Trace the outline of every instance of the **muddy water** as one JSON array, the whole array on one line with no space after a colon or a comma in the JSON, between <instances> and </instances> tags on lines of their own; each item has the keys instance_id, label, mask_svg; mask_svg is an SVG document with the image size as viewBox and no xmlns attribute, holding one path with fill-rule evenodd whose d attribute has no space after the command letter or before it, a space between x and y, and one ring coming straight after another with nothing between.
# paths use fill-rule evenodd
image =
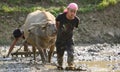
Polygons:
<instances>
[{"instance_id":1,"label":"muddy water","mask_svg":"<svg viewBox=\"0 0 120 72\"><path fill-rule=\"evenodd\" d=\"M75 66L83 69L87 69L87 71L82 71L85 72L120 72L120 44L114 45L114 44L112 45L108 44L104 43L106 44L99 44L87 45L83 45L75 46L75 51L74 56ZM55 53L54 56L52 58L52 66L51 64L41 65L40 56L37 56L37 64L34 64L32 60L34 58L32 57L20 57L14 58L10 56L9 58L3 58L3 56L7 54L9 46L1 46L0 49L0 72L57 72L55 71L60 72L68 72L66 71L62 71L56 70L57 59L56 60L57 55ZM67 65L67 53L65 52L64 56L64 60L63 67L66 67ZM18 47L17 45L15 49L19 48Z\"/></svg>"},{"instance_id":2,"label":"muddy water","mask_svg":"<svg viewBox=\"0 0 120 72\"><path fill-rule=\"evenodd\" d=\"M82 64L86 64L88 69L93 72L112 72L110 71L116 72L120 72L120 69L118 63L119 65L120 61L85 61L81 62L78 63ZM117 67L118 67L118 68L117 69Z\"/></svg>"}]
</instances>

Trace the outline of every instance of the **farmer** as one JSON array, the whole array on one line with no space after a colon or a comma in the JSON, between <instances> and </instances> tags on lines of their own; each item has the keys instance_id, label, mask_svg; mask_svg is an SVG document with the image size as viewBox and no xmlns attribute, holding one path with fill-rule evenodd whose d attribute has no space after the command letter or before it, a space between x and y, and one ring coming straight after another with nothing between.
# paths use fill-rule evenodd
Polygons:
<instances>
[{"instance_id":1,"label":"farmer","mask_svg":"<svg viewBox=\"0 0 120 72\"><path fill-rule=\"evenodd\" d=\"M73 44L74 46L73 42L73 38L72 40L73 34L73 30L74 28L78 28L79 20L79 19L76 15L78 9L78 5L75 3L70 3L67 7L65 11L61 14L59 14L56 18L57 35L56 43L57 57L58 64L57 68L59 69L63 69L62 65L63 63L63 56L65 51L67 51L68 58L67 59L68 67L65 68L69 69L73 69L75 68L73 62L74 58L73 53L74 53Z\"/></svg>"},{"instance_id":2,"label":"farmer","mask_svg":"<svg viewBox=\"0 0 120 72\"><path fill-rule=\"evenodd\" d=\"M8 57L11 52L16 44L19 40L21 38L25 39L24 34L25 33L18 28L14 30L13 33L14 38L15 38L12 44L11 44L10 48L6 57ZM26 50L27 52L27 43L25 41L24 46L24 52Z\"/></svg>"}]
</instances>

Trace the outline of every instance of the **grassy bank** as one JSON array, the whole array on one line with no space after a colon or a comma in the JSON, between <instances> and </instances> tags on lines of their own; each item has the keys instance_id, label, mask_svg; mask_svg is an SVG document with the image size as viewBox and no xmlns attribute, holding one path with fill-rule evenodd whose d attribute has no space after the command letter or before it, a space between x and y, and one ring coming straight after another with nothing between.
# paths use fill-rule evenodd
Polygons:
<instances>
[{"instance_id":1,"label":"grassy bank","mask_svg":"<svg viewBox=\"0 0 120 72\"><path fill-rule=\"evenodd\" d=\"M8 0L5 2L1 2L0 5L1 8L0 9L1 12L9 12L7 13L16 12L24 12L22 13L27 12L31 12L37 10L42 10L49 11L55 15L55 17L58 13L63 12L63 11L67 5L68 3L73 2L75 2L73 1L75 0L69 0L69 2L65 2L68 0L63 1L63 0L54 1L56 0L44 0L42 3L42 0L38 1L36 0L36 3L34 0L32 4L32 0L29 1L25 0ZM120 0L78 0L80 1L74 1L76 2L79 6L78 14L79 13L85 13L94 11L99 10L105 9L105 8L109 6L114 5L120 1ZM49 4L46 6L42 5L46 2L46 4ZM59 6L56 6L57 3Z\"/></svg>"}]
</instances>

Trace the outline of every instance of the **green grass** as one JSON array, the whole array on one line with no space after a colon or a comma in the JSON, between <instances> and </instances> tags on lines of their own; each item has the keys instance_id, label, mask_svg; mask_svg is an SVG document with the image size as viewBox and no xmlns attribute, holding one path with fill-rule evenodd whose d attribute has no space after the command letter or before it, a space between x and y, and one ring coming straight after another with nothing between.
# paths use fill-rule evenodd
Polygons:
<instances>
[{"instance_id":1,"label":"green grass","mask_svg":"<svg viewBox=\"0 0 120 72\"><path fill-rule=\"evenodd\" d=\"M79 12L81 13L85 13L90 12L94 10L95 10L96 7L94 5L88 4L90 5L87 5L83 7L79 8Z\"/></svg>"},{"instance_id":2,"label":"green grass","mask_svg":"<svg viewBox=\"0 0 120 72\"><path fill-rule=\"evenodd\" d=\"M44 8L38 7L31 7L27 8L29 7L17 6L11 7L7 5L2 5L1 9L2 8L1 10L8 13L11 12L31 12L37 9L43 10L42 9Z\"/></svg>"},{"instance_id":3,"label":"green grass","mask_svg":"<svg viewBox=\"0 0 120 72\"><path fill-rule=\"evenodd\" d=\"M119 1L120 3L120 0L102 0L102 2L97 5L97 8L98 10L103 9L111 5L114 5L118 3Z\"/></svg>"},{"instance_id":4,"label":"green grass","mask_svg":"<svg viewBox=\"0 0 120 72\"><path fill-rule=\"evenodd\" d=\"M2 4L0 11L1 9L1 12L9 13L14 12L22 12L23 13L28 12L32 12L36 10L49 11L55 15L56 17L56 15L64 10L64 7L53 7L45 8L38 6L25 7L21 6L17 6L11 7L6 4L4 4L3 6Z\"/></svg>"},{"instance_id":5,"label":"green grass","mask_svg":"<svg viewBox=\"0 0 120 72\"><path fill-rule=\"evenodd\" d=\"M117 4L119 1L120 3L120 0L102 0L102 1L98 3L97 1L95 4L88 4L79 8L79 12L84 13L91 12L97 10L102 10L109 6L111 6Z\"/></svg>"},{"instance_id":6,"label":"green grass","mask_svg":"<svg viewBox=\"0 0 120 72\"><path fill-rule=\"evenodd\" d=\"M61 4L63 4L62 8L61 6L59 7L52 6L50 7L45 8L40 6L36 6L32 5L28 7L24 6L16 6L18 5L12 6L12 7L5 3L1 4L0 5L1 8L0 9L1 13L2 11L5 12L9 13L14 12L31 12L37 10L43 10L50 11L52 13L56 16L58 13L63 12L63 11L65 7L64 1L58 0ZM91 11L104 9L110 5L114 5L120 1L118 0L100 0L98 3L98 0L96 0L96 3L95 0L92 0L91 1L91 3L88 3L90 0L88 0L89 1L87 2L88 1L87 0L83 1L84 0L80 0L82 4L83 2L84 5L83 6L79 6L79 8L78 12L83 13L91 12ZM8 0L9 3L11 3L15 4L24 2L24 0L16 0L18 1L14 0ZM54 1L54 0L50 0L52 4ZM70 1L72 2L73 0Z\"/></svg>"}]
</instances>

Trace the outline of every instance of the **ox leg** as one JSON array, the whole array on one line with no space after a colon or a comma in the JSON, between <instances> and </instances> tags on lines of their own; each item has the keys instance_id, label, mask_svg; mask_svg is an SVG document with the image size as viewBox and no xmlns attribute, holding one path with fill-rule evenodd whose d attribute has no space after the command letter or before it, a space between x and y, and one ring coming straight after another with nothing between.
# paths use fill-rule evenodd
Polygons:
<instances>
[{"instance_id":1,"label":"ox leg","mask_svg":"<svg viewBox=\"0 0 120 72\"><path fill-rule=\"evenodd\" d=\"M32 48L34 59L36 62L36 49L33 45Z\"/></svg>"},{"instance_id":2,"label":"ox leg","mask_svg":"<svg viewBox=\"0 0 120 72\"><path fill-rule=\"evenodd\" d=\"M48 58L47 51L46 49L42 49L44 50L44 53L46 61L48 61L47 56Z\"/></svg>"},{"instance_id":3,"label":"ox leg","mask_svg":"<svg viewBox=\"0 0 120 72\"><path fill-rule=\"evenodd\" d=\"M55 47L53 44L50 48L50 50L48 54L48 62L51 63L51 58L53 54L54 50L54 46Z\"/></svg>"},{"instance_id":4,"label":"ox leg","mask_svg":"<svg viewBox=\"0 0 120 72\"><path fill-rule=\"evenodd\" d=\"M28 51L28 45L26 41L24 44L24 50L27 54L26 54L25 55L26 58L28 55L28 53L27 53Z\"/></svg>"},{"instance_id":5,"label":"ox leg","mask_svg":"<svg viewBox=\"0 0 120 72\"><path fill-rule=\"evenodd\" d=\"M41 58L43 64L46 63L45 55L43 49L42 48L38 48Z\"/></svg>"},{"instance_id":6,"label":"ox leg","mask_svg":"<svg viewBox=\"0 0 120 72\"><path fill-rule=\"evenodd\" d=\"M46 62L44 51L40 45L40 41L38 40L41 40L37 37L34 38L36 38L36 42L37 48L40 54L41 58L43 64L47 63Z\"/></svg>"}]
</instances>

